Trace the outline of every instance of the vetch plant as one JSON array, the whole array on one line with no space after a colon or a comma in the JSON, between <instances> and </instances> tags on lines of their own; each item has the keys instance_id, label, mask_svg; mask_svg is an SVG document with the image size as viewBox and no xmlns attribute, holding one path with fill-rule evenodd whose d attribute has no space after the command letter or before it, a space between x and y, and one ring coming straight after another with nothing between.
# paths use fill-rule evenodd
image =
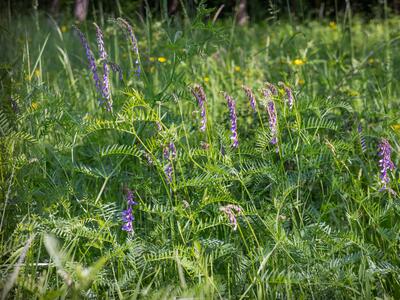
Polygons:
<instances>
[{"instance_id":1,"label":"vetch plant","mask_svg":"<svg viewBox=\"0 0 400 300\"><path fill-rule=\"evenodd\" d=\"M100 58L103 64L103 75L102 92L103 98L104 98L106 102L107 110L110 111L112 110L112 103L110 95L109 69L107 59L108 61L108 56L105 47L104 43L103 34L101 30L95 22L94 25L96 28L96 33L99 52Z\"/></svg>"},{"instance_id":2,"label":"vetch plant","mask_svg":"<svg viewBox=\"0 0 400 300\"><path fill-rule=\"evenodd\" d=\"M388 171L393 171L395 168L395 166L391 159L391 154L392 150L388 140L386 139L382 139L379 145L379 157L380 155L379 165L381 169L381 173L380 178L383 185L382 190L386 190L387 189L387 185L390 181L390 177L389 176Z\"/></svg>"},{"instance_id":3,"label":"vetch plant","mask_svg":"<svg viewBox=\"0 0 400 300\"><path fill-rule=\"evenodd\" d=\"M95 82L96 89L102 97L103 95L102 84L99 78L99 76L97 70L96 62L93 53L90 48L89 44L84 35L76 26L72 26L77 33L80 39L81 43L85 50L87 58L89 64L89 68L92 73L94 82ZM100 99L100 104L102 101L100 97Z\"/></svg>"},{"instance_id":4,"label":"vetch plant","mask_svg":"<svg viewBox=\"0 0 400 300\"><path fill-rule=\"evenodd\" d=\"M127 205L127 209L122 211L122 220L124 223L123 227L122 225L122 230L126 231L129 233L133 233L133 223L134 219L133 212L133 206L137 205L138 204L134 199L134 195L132 190L128 189L127 188L126 195Z\"/></svg>"},{"instance_id":5,"label":"vetch plant","mask_svg":"<svg viewBox=\"0 0 400 300\"><path fill-rule=\"evenodd\" d=\"M206 97L205 93L203 89L199 84L195 84L193 88L191 89L193 94L197 100L201 111L201 124L200 131L203 131L203 133L206 129L207 118L206 113Z\"/></svg>"},{"instance_id":6,"label":"vetch plant","mask_svg":"<svg viewBox=\"0 0 400 300\"><path fill-rule=\"evenodd\" d=\"M223 93L228 105L230 116L231 126L231 130L232 136L231 134L232 146L233 148L237 148L239 143L238 141L237 126L237 125L236 104L234 99L225 92L223 92Z\"/></svg>"},{"instance_id":7,"label":"vetch plant","mask_svg":"<svg viewBox=\"0 0 400 300\"><path fill-rule=\"evenodd\" d=\"M256 107L256 101L255 96L253 92L250 88L246 86L242 86L243 90L244 90L247 97L250 103L250 105L254 112L257 112Z\"/></svg>"},{"instance_id":8,"label":"vetch plant","mask_svg":"<svg viewBox=\"0 0 400 300\"><path fill-rule=\"evenodd\" d=\"M237 229L237 220L236 215L241 213L242 211L241 207L236 205L230 204L229 205L223 206L220 207L220 211L224 213L227 217L234 231L238 230Z\"/></svg>"}]
</instances>

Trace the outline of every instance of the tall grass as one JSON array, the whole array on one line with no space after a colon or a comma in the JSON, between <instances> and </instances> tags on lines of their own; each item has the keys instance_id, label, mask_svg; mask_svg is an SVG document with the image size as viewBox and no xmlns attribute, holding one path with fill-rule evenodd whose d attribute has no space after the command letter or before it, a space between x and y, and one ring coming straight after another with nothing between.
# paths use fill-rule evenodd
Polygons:
<instances>
[{"instance_id":1,"label":"tall grass","mask_svg":"<svg viewBox=\"0 0 400 300\"><path fill-rule=\"evenodd\" d=\"M2 72L0 125L1 143L1 277L3 298L16 299L92 298L119 299L190 297L203 299L222 298L242 299L399 298L399 178L396 170L390 174L389 189L381 190L378 144L385 137L393 148L392 161L399 165L399 147L398 86L400 59L398 31L400 20L396 17L365 22L355 17L336 23L329 20L299 24L278 21L241 28L231 26L229 21L206 22L207 10L199 9L197 17L181 25L170 20L135 22L134 30L139 42L141 77L135 76L135 57L123 32L115 22L104 22L105 45L111 61L118 63L124 72L122 81L112 74L113 112L108 112L98 105L98 95L88 68L84 51L69 23L57 24L44 18L18 18L5 25L0 37ZM273 98L277 114L277 144L273 145L266 104L262 90L266 81L276 84L279 93ZM133 207L133 234L122 231L121 212L126 209L125 189L133 189L138 205ZM236 102L239 148L232 148L229 110L222 92L226 91ZM190 91L197 83L205 89L207 124L205 132L201 132L200 106ZM80 25L97 57L95 29L90 22ZM252 88L257 102L257 113L253 112L242 85ZM277 85L280 80L293 90L295 101L290 110L284 89ZM236 205L237 230L230 222L227 205ZM176 156L162 153L171 143L176 147ZM165 174L168 165L172 168L171 182Z\"/></svg>"}]
</instances>

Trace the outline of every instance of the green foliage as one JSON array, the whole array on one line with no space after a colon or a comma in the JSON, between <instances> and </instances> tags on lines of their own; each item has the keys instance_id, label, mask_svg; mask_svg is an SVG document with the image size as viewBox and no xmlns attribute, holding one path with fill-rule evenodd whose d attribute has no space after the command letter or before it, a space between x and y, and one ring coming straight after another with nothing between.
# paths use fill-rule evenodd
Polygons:
<instances>
[{"instance_id":1,"label":"green foliage","mask_svg":"<svg viewBox=\"0 0 400 300\"><path fill-rule=\"evenodd\" d=\"M70 28L49 28L47 21L16 20L9 33L18 42L4 54L10 79L1 91L0 138L1 252L1 285L10 299L100 298L109 299L168 299L173 297L207 299L323 299L398 299L399 295L399 187L398 170L391 173L390 190L381 191L377 147L381 138L387 138L393 147L392 160L399 165L399 121L397 104L400 90L398 86L400 59L398 28L400 21L394 18L366 23L346 18L334 26L327 21L298 25L279 22L240 28L224 23L202 20L212 12L202 7L193 21L186 19L183 27L168 20L141 23L134 27L140 46L141 78L134 77L134 58L123 34L114 22L105 23L103 29L110 60L119 64L124 72L122 81L112 74L111 83L114 109L111 113L100 109L82 49ZM282 89L274 99L278 117L278 145L271 144L272 137L261 89L266 81L276 83L283 80L294 91L295 103L291 111ZM229 114L221 91L227 91L237 102L239 149L231 148ZM124 191L133 189L138 205L134 206L133 235L122 231L121 213L127 206ZM201 83L207 95L207 130L200 133L200 114L196 99L189 93L193 83ZM242 89L243 84L252 88L257 98L257 113L253 113ZM222 208L230 204L239 207L237 231ZM96 56L94 29L87 24L82 26ZM172 141L177 148L176 158L165 158L164 151ZM22 55L17 63L10 64L11 50ZM171 183L164 172L170 163L173 171ZM361 139L365 140L367 150L362 152ZM360 122L363 126L363 133L356 132Z\"/></svg>"}]
</instances>

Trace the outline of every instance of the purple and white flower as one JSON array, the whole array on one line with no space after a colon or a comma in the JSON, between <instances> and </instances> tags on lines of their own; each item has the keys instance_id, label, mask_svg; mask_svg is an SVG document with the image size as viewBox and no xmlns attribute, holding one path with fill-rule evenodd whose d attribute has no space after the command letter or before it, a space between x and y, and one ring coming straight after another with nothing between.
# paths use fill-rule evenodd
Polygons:
<instances>
[{"instance_id":1,"label":"purple and white flower","mask_svg":"<svg viewBox=\"0 0 400 300\"><path fill-rule=\"evenodd\" d=\"M127 233L132 233L133 231L133 223L134 219L133 212L133 206L137 205L138 203L134 200L134 196L133 192L129 189L127 189L126 195L127 205L127 209L122 211L122 220L124 223L123 227L122 225L122 230L129 232Z\"/></svg>"},{"instance_id":2,"label":"purple and white flower","mask_svg":"<svg viewBox=\"0 0 400 300\"><path fill-rule=\"evenodd\" d=\"M231 130L231 134L232 132L231 138L233 142L232 145L232 147L237 148L239 143L238 144L237 124L236 105L234 99L225 92L224 91L224 96L228 104L229 112L230 110Z\"/></svg>"},{"instance_id":3,"label":"purple and white flower","mask_svg":"<svg viewBox=\"0 0 400 300\"><path fill-rule=\"evenodd\" d=\"M277 133L278 135L277 122L277 116L274 102L271 100L270 100L267 105L267 109L269 117L269 125L271 133L272 138L271 141L272 144L277 144L278 140Z\"/></svg>"},{"instance_id":4,"label":"purple and white flower","mask_svg":"<svg viewBox=\"0 0 400 300\"><path fill-rule=\"evenodd\" d=\"M250 104L250 105L255 113L256 111L256 101L255 96L253 92L250 88L246 86L242 86L242 87L245 92L245 93L249 100Z\"/></svg>"},{"instance_id":5,"label":"purple and white flower","mask_svg":"<svg viewBox=\"0 0 400 300\"><path fill-rule=\"evenodd\" d=\"M206 113L206 97L205 93L203 89L199 84L195 84L193 88L192 89L192 94L194 95L198 102L201 112L201 124L200 131L203 131L203 133L206 129L206 124L207 120Z\"/></svg>"},{"instance_id":6,"label":"purple and white flower","mask_svg":"<svg viewBox=\"0 0 400 300\"><path fill-rule=\"evenodd\" d=\"M86 52L87 59L89 63L89 68L92 73L96 88L98 92L102 95L102 84L100 80L98 75L97 70L95 59L91 50L89 44L84 35L75 25L73 28L77 33L80 39L81 43L84 48Z\"/></svg>"},{"instance_id":7,"label":"purple and white flower","mask_svg":"<svg viewBox=\"0 0 400 300\"><path fill-rule=\"evenodd\" d=\"M106 101L107 110L111 111L112 109L112 104L110 94L109 72L109 68L107 60L109 58L105 49L103 34L101 30L95 22L94 25L96 27L96 31L97 41L99 52L100 58L103 64L103 76L102 93L103 97Z\"/></svg>"},{"instance_id":8,"label":"purple and white flower","mask_svg":"<svg viewBox=\"0 0 400 300\"><path fill-rule=\"evenodd\" d=\"M386 139L382 139L381 143L379 145L379 157L380 155L379 165L381 169L381 173L380 178L383 185L382 190L385 190L387 187L387 185L390 181L388 171L393 171L395 168L395 166L391 159L391 152L392 150L388 140Z\"/></svg>"},{"instance_id":9,"label":"purple and white flower","mask_svg":"<svg viewBox=\"0 0 400 300\"><path fill-rule=\"evenodd\" d=\"M234 231L238 230L237 229L237 223L236 214L240 214L242 211L241 207L236 205L230 204L229 205L223 206L220 207L220 211L224 213L227 217L229 221L232 226Z\"/></svg>"},{"instance_id":10,"label":"purple and white flower","mask_svg":"<svg viewBox=\"0 0 400 300\"><path fill-rule=\"evenodd\" d=\"M289 87L282 82L279 82L278 84L283 87L284 90L286 94L287 100L289 107L290 111L292 108L294 103L294 99L292 91Z\"/></svg>"},{"instance_id":11,"label":"purple and white flower","mask_svg":"<svg viewBox=\"0 0 400 300\"><path fill-rule=\"evenodd\" d=\"M136 72L137 77L140 77L141 69L140 70L139 56L139 52L137 40L132 27L127 21L121 18L118 18L119 23L123 25L127 31L128 35L130 41L132 46L132 50L136 57L135 62L136 69L135 74Z\"/></svg>"}]
</instances>

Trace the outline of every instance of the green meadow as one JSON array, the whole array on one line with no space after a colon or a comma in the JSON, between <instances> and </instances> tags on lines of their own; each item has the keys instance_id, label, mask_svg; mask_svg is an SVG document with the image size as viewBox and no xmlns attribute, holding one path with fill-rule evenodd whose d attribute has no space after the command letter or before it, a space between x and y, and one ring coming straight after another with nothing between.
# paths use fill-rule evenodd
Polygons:
<instances>
[{"instance_id":1,"label":"green meadow","mask_svg":"<svg viewBox=\"0 0 400 300\"><path fill-rule=\"evenodd\" d=\"M400 18L394 15L367 20L349 11L334 18L300 22L276 18L239 27L232 18L213 18L215 11L199 7L195 16L177 19L120 15L132 26L137 45L137 53L124 22L98 13L95 19L76 25L72 19L58 22L41 13L2 19L0 30L0 241L0 286L2 299L400 299L400 200L399 196L400 124ZM96 85L83 45L75 28L80 30L90 46L99 78L100 90ZM100 57L94 22L101 28L107 59ZM109 74L108 97L104 97L104 74ZM243 86L252 91L254 110Z\"/></svg>"}]
</instances>

